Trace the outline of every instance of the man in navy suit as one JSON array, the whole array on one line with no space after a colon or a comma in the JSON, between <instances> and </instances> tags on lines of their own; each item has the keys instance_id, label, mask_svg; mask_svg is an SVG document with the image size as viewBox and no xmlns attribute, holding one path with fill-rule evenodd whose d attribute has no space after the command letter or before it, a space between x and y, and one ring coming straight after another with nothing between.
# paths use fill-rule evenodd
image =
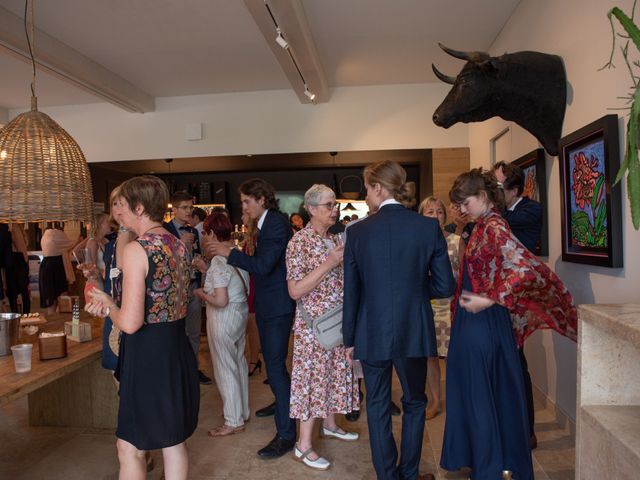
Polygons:
<instances>
[{"instance_id":1,"label":"man in navy suit","mask_svg":"<svg viewBox=\"0 0 640 480\"><path fill-rule=\"evenodd\" d=\"M403 206L413 198L403 167L393 161L382 161L365 168L364 175L368 203L377 213L349 227L344 256L344 295L343 328L344 342L349 354L362 362L367 393L367 410L372 458L378 479L391 480L433 479L433 474L419 475L418 470L421 455L425 418L426 397L425 390L427 357L436 355L435 330L430 302L430 298L445 298L452 295L455 287L445 239L436 220L419 215ZM402 404L403 408L401 453L399 462L391 425L391 390L392 368L396 370L403 391Z\"/></svg>"},{"instance_id":2,"label":"man in navy suit","mask_svg":"<svg viewBox=\"0 0 640 480\"><path fill-rule=\"evenodd\" d=\"M201 253L199 235L196 229L191 225L193 208L193 196L185 191L177 191L172 194L171 200L174 217L170 222L164 222L163 227L183 242L192 256ZM200 287L201 274L196 269L192 269L191 281L189 289L189 301L185 323L186 332L197 360L199 358L200 336L202 320L202 307L200 299L193 294L194 290ZM200 383L208 385L212 383L211 378L207 377L202 371L198 370Z\"/></svg>"},{"instance_id":3,"label":"man in navy suit","mask_svg":"<svg viewBox=\"0 0 640 480\"><path fill-rule=\"evenodd\" d=\"M513 233L524 246L534 254L538 254L541 236L543 213L541 204L527 197L522 196L524 190L525 180L524 172L516 165L500 162L493 168L497 178L503 187L506 208L502 211L502 215L508 223ZM537 440L534 429L535 421L535 411L533 402L532 383L527 361L524 352L524 347L520 347L519 351L521 364L525 385L529 424L530 444L532 449L537 448Z\"/></svg>"},{"instance_id":4,"label":"man in navy suit","mask_svg":"<svg viewBox=\"0 0 640 480\"><path fill-rule=\"evenodd\" d=\"M292 235L292 231L287 217L279 212L274 189L270 184L258 178L245 181L239 188L243 211L252 219L257 220L258 235L254 255L250 256L236 249L231 249L220 243L212 241L207 244L207 253L211 255L222 255L228 257L228 264L244 269L254 275L256 319L259 331L262 352L265 362L270 387L275 397L275 421L277 433L270 443L257 453L262 458L277 458L292 450L295 444L296 432L295 420L289 418L290 390L290 376L286 366L286 362L295 305L288 292L285 259L286 247Z\"/></svg>"}]
</instances>

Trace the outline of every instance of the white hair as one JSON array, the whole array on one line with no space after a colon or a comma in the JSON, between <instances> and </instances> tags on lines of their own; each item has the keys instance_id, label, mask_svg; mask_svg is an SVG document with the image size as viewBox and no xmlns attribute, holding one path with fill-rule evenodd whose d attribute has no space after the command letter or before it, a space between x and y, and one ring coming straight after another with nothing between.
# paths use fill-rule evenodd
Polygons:
<instances>
[{"instance_id":1,"label":"white hair","mask_svg":"<svg viewBox=\"0 0 640 480\"><path fill-rule=\"evenodd\" d=\"M304 199L304 205L308 212L309 210L308 206L318 206L324 196L328 196L334 199L336 198L335 194L333 190L327 186L323 184L314 184L305 192Z\"/></svg>"}]
</instances>

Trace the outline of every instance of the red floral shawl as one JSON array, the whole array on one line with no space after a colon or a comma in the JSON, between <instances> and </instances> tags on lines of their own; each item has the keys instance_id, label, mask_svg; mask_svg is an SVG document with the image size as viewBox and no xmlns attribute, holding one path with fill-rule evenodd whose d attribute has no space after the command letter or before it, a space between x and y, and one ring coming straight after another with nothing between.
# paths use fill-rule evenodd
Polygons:
<instances>
[{"instance_id":1,"label":"red floral shawl","mask_svg":"<svg viewBox=\"0 0 640 480\"><path fill-rule=\"evenodd\" d=\"M466 267L475 293L483 295L508 309L511 314L514 332L518 346L522 346L526 338L537 329L552 329L576 342L577 335L577 311L572 301L572 297L557 275L522 245L512 233L507 223L497 212L493 211L477 221L467 246L461 269ZM451 308L456 308L461 288L463 275L461 271Z\"/></svg>"}]
</instances>

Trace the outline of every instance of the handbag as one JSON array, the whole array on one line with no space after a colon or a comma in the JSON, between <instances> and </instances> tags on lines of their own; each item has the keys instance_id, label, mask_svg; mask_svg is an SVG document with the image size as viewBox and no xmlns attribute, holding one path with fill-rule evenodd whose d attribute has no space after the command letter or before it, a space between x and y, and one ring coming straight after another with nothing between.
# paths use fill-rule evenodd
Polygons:
<instances>
[{"instance_id":1,"label":"handbag","mask_svg":"<svg viewBox=\"0 0 640 480\"><path fill-rule=\"evenodd\" d=\"M297 305L300 310L303 319L307 325L313 332L319 344L327 350L343 344L342 322L343 316L343 305L341 304L328 311L313 320L304 307L301 300L297 300Z\"/></svg>"}]
</instances>

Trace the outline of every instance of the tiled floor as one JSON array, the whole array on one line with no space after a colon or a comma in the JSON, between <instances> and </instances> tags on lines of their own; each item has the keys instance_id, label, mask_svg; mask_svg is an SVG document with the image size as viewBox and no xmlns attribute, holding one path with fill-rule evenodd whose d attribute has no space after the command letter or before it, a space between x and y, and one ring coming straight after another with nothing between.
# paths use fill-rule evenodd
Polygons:
<instances>
[{"instance_id":1,"label":"tiled floor","mask_svg":"<svg viewBox=\"0 0 640 480\"><path fill-rule=\"evenodd\" d=\"M254 454L274 436L273 418L261 419L253 416L243 434L213 439L206 435L208 429L221 423L221 403L215 385L201 387L202 397L199 426L196 432L188 441L190 456L190 479L307 479L372 479L376 477L371 464L365 414L353 425L341 420L342 425L362 434L358 442L341 442L337 440L319 439L315 445L319 453L334 463L327 472L314 471L297 462L289 455L277 460L263 461ZM25 479L69 480L82 479L117 479L118 469L113 431L91 431L74 428L42 427L29 427L27 402L24 398L0 408L0 479L14 480ZM574 478L574 439L568 431L559 427L553 420L553 414L538 405L536 430L539 442L533 456L536 480L568 480ZM465 472L444 472L437 467L442 443L445 415L441 414L428 422L424 439L421 472L437 472L437 479L467 479ZM262 384L264 374L250 378L250 402L252 411L271 402L272 396L268 387ZM162 458L160 452L154 452L156 468L148 475L149 479L162 479ZM211 374L211 366L207 356L203 351L201 362L206 372ZM400 417L394 417L393 424L397 440L401 422ZM393 396L398 404L401 393L396 381Z\"/></svg>"}]
</instances>

